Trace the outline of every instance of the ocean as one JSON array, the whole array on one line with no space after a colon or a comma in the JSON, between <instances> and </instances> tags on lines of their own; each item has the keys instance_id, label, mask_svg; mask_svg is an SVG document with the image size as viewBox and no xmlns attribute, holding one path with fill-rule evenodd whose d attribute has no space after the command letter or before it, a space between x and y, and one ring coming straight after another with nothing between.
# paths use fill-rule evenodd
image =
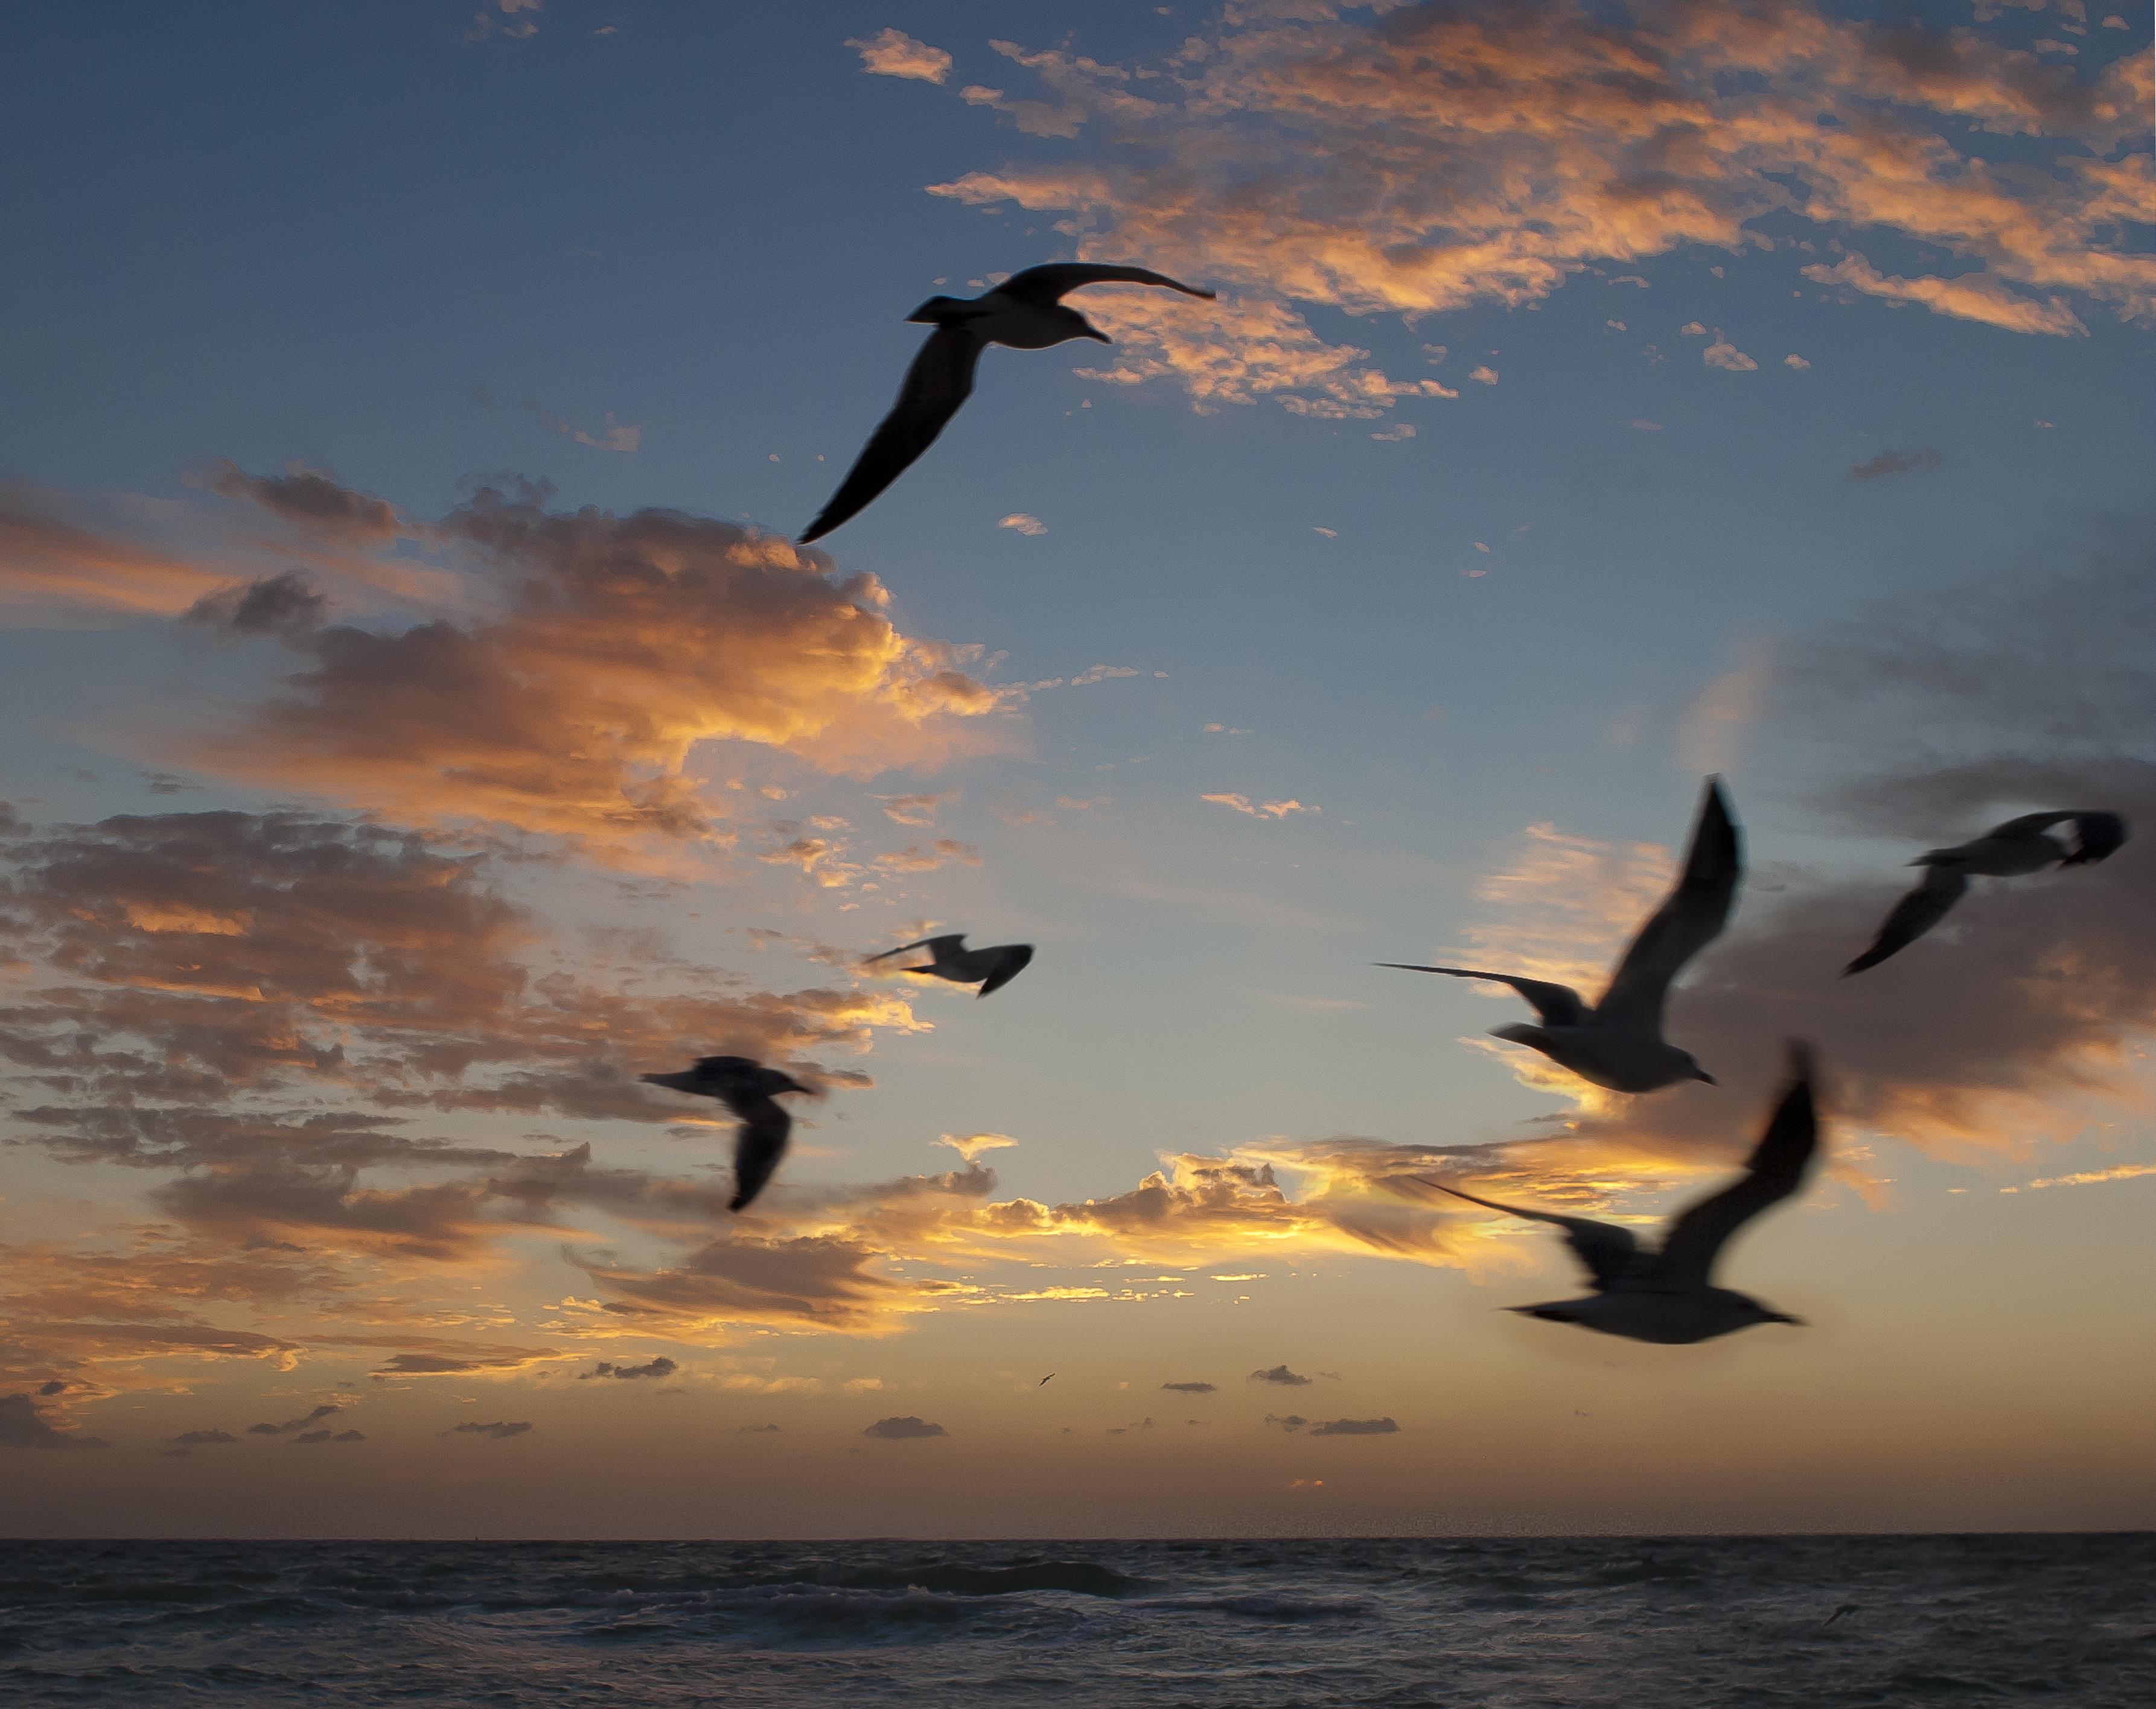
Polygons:
<instances>
[{"instance_id":1,"label":"ocean","mask_svg":"<svg viewBox=\"0 0 2156 1709\"><path fill-rule=\"evenodd\" d=\"M0 1702L18 1709L59 1705L717 1705L1130 1706L1447 1706L1477 1709L1635 1709L2040 1703L2061 1709L2147 1709L2156 1703L2156 1536L2092 1536L1098 1542L0 1542Z\"/></svg>"}]
</instances>

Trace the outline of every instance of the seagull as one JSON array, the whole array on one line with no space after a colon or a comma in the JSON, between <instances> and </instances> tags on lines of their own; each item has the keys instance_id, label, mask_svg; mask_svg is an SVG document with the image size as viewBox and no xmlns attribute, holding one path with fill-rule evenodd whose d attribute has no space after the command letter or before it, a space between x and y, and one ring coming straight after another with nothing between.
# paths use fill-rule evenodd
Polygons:
<instances>
[{"instance_id":1,"label":"seagull","mask_svg":"<svg viewBox=\"0 0 2156 1709\"><path fill-rule=\"evenodd\" d=\"M1790 1081L1738 1181L1688 1207L1670 1224L1658 1253L1642 1253L1629 1229L1589 1219L1501 1203L1420 1178L1412 1178L1460 1198L1516 1216L1563 1227L1571 1248L1589 1272L1595 1292L1582 1298L1507 1308L1546 1321L1571 1323L1604 1333L1656 1343L1689 1345L1764 1322L1802 1325L1803 1320L1774 1311L1744 1294L1712 1285L1711 1274L1722 1247L1751 1218L1799 1191L1816 1151L1817 1124L1808 1050L1793 1042L1789 1050Z\"/></svg>"},{"instance_id":2,"label":"seagull","mask_svg":"<svg viewBox=\"0 0 2156 1709\"><path fill-rule=\"evenodd\" d=\"M1593 1084L1619 1091L1639 1094L1691 1079L1717 1084L1690 1054L1662 1039L1663 1006L1671 982L1688 960L1721 932L1728 916L1743 869L1738 834L1717 778L1709 778L1677 887L1634 939L1600 1000L1590 1008L1577 992L1563 984L1458 967L1392 963L1376 964L1509 984L1536 1009L1540 1024L1517 1023L1491 1029L1492 1036L1532 1047Z\"/></svg>"},{"instance_id":3,"label":"seagull","mask_svg":"<svg viewBox=\"0 0 2156 1709\"><path fill-rule=\"evenodd\" d=\"M1922 882L1897 902L1871 947L1845 967L1844 978L1866 970L1891 957L1933 927L1965 893L1970 875L2015 876L2031 874L2056 865L2061 867L2101 862L2123 845L2129 833L2123 816L2107 811L2063 810L2031 813L2006 822L1971 842L1956 847L1928 851L1910 864L1927 869ZM2071 821L2073 841L2071 848L2049 833L2049 827Z\"/></svg>"},{"instance_id":4,"label":"seagull","mask_svg":"<svg viewBox=\"0 0 2156 1709\"><path fill-rule=\"evenodd\" d=\"M752 1202L773 1175L787 1147L793 1118L775 1101L776 1096L788 1092L814 1093L785 1073L741 1056L718 1055L699 1058L691 1069L674 1074L645 1074L641 1080L687 1093L716 1098L741 1119L735 1148L736 1193L728 1208L737 1214Z\"/></svg>"},{"instance_id":5,"label":"seagull","mask_svg":"<svg viewBox=\"0 0 2156 1709\"><path fill-rule=\"evenodd\" d=\"M896 405L875 433L839 489L799 538L804 545L833 531L870 504L929 447L971 393L977 361L989 343L1033 351L1081 337L1112 342L1075 310L1063 306L1060 299L1073 290L1096 284L1127 283L1163 287L1198 298L1214 300L1216 293L1188 285L1145 268L1064 262L1025 269L974 300L934 295L907 317L909 321L936 326L909 369Z\"/></svg>"},{"instance_id":6,"label":"seagull","mask_svg":"<svg viewBox=\"0 0 2156 1709\"><path fill-rule=\"evenodd\" d=\"M965 934L950 934L923 939L866 958L872 962L913 950L927 949L933 957L929 966L898 970L909 974L939 978L961 984L982 982L976 997L983 997L1010 982L1029 963L1034 951L1030 944L1015 944L966 950Z\"/></svg>"},{"instance_id":7,"label":"seagull","mask_svg":"<svg viewBox=\"0 0 2156 1709\"><path fill-rule=\"evenodd\" d=\"M1045 1386L1046 1383L1051 1380L1056 1373L1051 1373L1047 1376L1044 1377L1036 1386L1040 1387Z\"/></svg>"}]
</instances>

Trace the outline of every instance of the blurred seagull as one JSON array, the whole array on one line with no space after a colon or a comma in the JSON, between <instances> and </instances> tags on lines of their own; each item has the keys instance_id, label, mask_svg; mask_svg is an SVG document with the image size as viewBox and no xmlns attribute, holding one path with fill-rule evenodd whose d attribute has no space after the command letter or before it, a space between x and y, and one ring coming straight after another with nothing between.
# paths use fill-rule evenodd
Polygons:
<instances>
[{"instance_id":1,"label":"blurred seagull","mask_svg":"<svg viewBox=\"0 0 2156 1709\"><path fill-rule=\"evenodd\" d=\"M773 1175L788 1143L793 1117L774 1101L778 1095L790 1092L814 1093L787 1074L744 1057L719 1055L699 1059L691 1069L674 1074L648 1074L639 1076L644 1082L719 1100L741 1120L735 1147L736 1192L728 1209L738 1213L752 1202Z\"/></svg>"},{"instance_id":2,"label":"blurred seagull","mask_svg":"<svg viewBox=\"0 0 2156 1709\"><path fill-rule=\"evenodd\" d=\"M2056 865L2063 867L2102 861L2123 845L2129 834L2123 817L2112 812L2062 810L2028 814L2004 823L1979 838L1957 847L1928 851L1910 864L1928 869L1921 883L1900 900L1884 922L1872 946L1844 968L1844 978L1866 970L1893 956L1938 924L1965 892L1971 875L2014 876L2031 874ZM2050 827L2071 820L2074 843L2071 848L2048 832Z\"/></svg>"},{"instance_id":3,"label":"blurred seagull","mask_svg":"<svg viewBox=\"0 0 2156 1709\"><path fill-rule=\"evenodd\" d=\"M928 448L971 393L978 359L989 343L1033 351L1081 337L1112 342L1075 310L1063 306L1060 299L1073 290L1096 284L1125 283L1158 286L1209 300L1216 295L1140 267L1065 262L1026 269L974 300L934 295L906 318L936 326L907 372L896 404L875 431L839 489L799 538L806 545L834 531L870 504Z\"/></svg>"},{"instance_id":4,"label":"blurred seagull","mask_svg":"<svg viewBox=\"0 0 2156 1709\"><path fill-rule=\"evenodd\" d=\"M1808 1049L1794 1042L1789 1048L1790 1081L1738 1182L1691 1205L1671 1222L1658 1253L1641 1253L1630 1229L1590 1219L1503 1204L1429 1180L1423 1183L1496 1211L1558 1225L1590 1275L1595 1292L1583 1298L1507 1308L1546 1321L1570 1323L1604 1333L1664 1344L1690 1344L1765 1322L1801 1325L1803 1320L1773 1311L1743 1293L1712 1286L1711 1274L1722 1247L1751 1218L1799 1191L1816 1151L1817 1124Z\"/></svg>"},{"instance_id":5,"label":"blurred seagull","mask_svg":"<svg viewBox=\"0 0 2156 1709\"><path fill-rule=\"evenodd\" d=\"M1051 1380L1056 1373L1051 1373L1047 1376L1044 1377L1036 1386L1038 1387L1045 1386L1046 1383Z\"/></svg>"},{"instance_id":6,"label":"blurred seagull","mask_svg":"<svg viewBox=\"0 0 2156 1709\"><path fill-rule=\"evenodd\" d=\"M1670 983L1687 961L1722 931L1729 914L1742 870L1738 834L1717 778L1709 778L1679 884L1633 941L1599 1001L1589 1008L1576 991L1563 984L1466 968L1392 963L1377 965L1508 983L1535 1008L1540 1024L1517 1023L1491 1029L1492 1036L1532 1047L1593 1084L1619 1091L1640 1094L1690 1079L1716 1084L1690 1053L1667 1044L1662 1037L1663 1008Z\"/></svg>"},{"instance_id":7,"label":"blurred seagull","mask_svg":"<svg viewBox=\"0 0 2156 1709\"><path fill-rule=\"evenodd\" d=\"M927 949L932 957L930 966L897 970L906 973L942 978L961 984L982 982L976 997L983 997L1010 982L1028 965L1034 952L1030 944L1016 944L967 950L964 934L950 934L927 938L867 957L870 963L914 950Z\"/></svg>"}]
</instances>

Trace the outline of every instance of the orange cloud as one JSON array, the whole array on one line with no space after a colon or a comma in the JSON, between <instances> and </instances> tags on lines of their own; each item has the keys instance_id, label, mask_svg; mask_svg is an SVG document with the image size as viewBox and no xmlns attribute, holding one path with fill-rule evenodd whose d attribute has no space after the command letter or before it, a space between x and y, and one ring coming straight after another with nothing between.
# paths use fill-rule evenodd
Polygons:
<instances>
[{"instance_id":1,"label":"orange cloud","mask_svg":"<svg viewBox=\"0 0 2156 1709\"><path fill-rule=\"evenodd\" d=\"M1579 5L1235 8L1158 68L1127 68L996 44L1042 85L1040 100L979 86L962 92L1039 136L1091 138L1080 157L968 172L930 190L973 206L1008 203L1059 222L1089 259L1131 258L1235 290L1214 316L1170 317L1132 295L1104 300L1101 323L1124 342L1111 364L1082 372L1109 383L1173 376L1201 408L1269 395L1318 414L1368 414L1430 386L1393 382L1354 346L1326 345L1290 303L1414 317L1481 303L1532 304L1597 264L1626 265L1688 245L1778 248L1774 224L1804 221L1830 238L1872 232L1943 249L1961 269L1953 277L1889 278L1855 253L1816 272L1845 287L2019 331L2078 331L2072 297L2140 321L2156 317L2156 258L2132 250L2123 234L2156 209L2144 119L2152 95L2146 54L2086 68L2049 63L1973 32L1841 19L1805 3L1743 8L1665 0L1615 19ZM2022 137L2029 159L1994 162L1982 138ZM1753 360L1720 340L1709 362L1743 372Z\"/></svg>"},{"instance_id":2,"label":"orange cloud","mask_svg":"<svg viewBox=\"0 0 2156 1709\"><path fill-rule=\"evenodd\" d=\"M75 525L64 517L61 495L18 485L0 485L0 608L23 613L33 621L68 624L122 621L149 616L175 616L230 581L228 571Z\"/></svg>"},{"instance_id":3,"label":"orange cloud","mask_svg":"<svg viewBox=\"0 0 2156 1709\"><path fill-rule=\"evenodd\" d=\"M961 671L954 650L901 636L881 613L888 597L872 576L834 578L823 557L730 524L668 511L547 512L538 494L484 491L428 534L470 560L497 602L493 613L385 633L346 625L282 634L312 665L289 680L292 690L234 729L191 743L195 764L385 810L419 823L480 819L603 843L643 835L694 836L711 829L710 811L682 767L700 742L731 739L787 749L827 769L862 777L901 765L927 767L1008 743L1006 730L969 727L998 697Z\"/></svg>"}]
</instances>

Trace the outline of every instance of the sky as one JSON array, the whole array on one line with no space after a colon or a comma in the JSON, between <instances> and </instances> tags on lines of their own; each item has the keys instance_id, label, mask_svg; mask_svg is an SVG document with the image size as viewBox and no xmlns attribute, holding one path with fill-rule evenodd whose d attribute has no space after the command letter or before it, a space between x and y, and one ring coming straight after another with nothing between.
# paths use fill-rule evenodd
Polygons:
<instances>
[{"instance_id":1,"label":"sky","mask_svg":"<svg viewBox=\"0 0 2156 1709\"><path fill-rule=\"evenodd\" d=\"M0 18L0 1532L19 1535L986 1537L2145 1527L2156 1523L2156 252L2149 13L2088 0L1787 3L655 6L628 0L292 1L186 10L84 2ZM1721 1279L1806 1321L1685 1348L1631 1344L1503 1311L1579 1289L1553 1232L1415 1191L1409 1176L1649 1228L1736 1166L1763 1127L1793 1037L1820 1058L1825 1157L1805 1193L1738 1237ZM1724 778L1747 847L1737 915L1671 997L1668 1030L1718 1082L1606 1095L1486 1034L1522 1013L1508 991L1372 967L1440 960L1597 984L1662 892L1707 773ZM1116 341L988 353L965 410L883 498L813 548L793 544L896 394L921 299L1072 258L1147 264L1219 296L1096 287L1071 300ZM1874 973L1840 980L1925 850L2045 808L2118 810L2143 833L2105 865L1979 885L1946 925ZM815 1087L773 1186L732 1216L730 1118L637 1080L718 1052L778 1062ZM993 1000L860 961L936 929L1038 952Z\"/></svg>"}]
</instances>

